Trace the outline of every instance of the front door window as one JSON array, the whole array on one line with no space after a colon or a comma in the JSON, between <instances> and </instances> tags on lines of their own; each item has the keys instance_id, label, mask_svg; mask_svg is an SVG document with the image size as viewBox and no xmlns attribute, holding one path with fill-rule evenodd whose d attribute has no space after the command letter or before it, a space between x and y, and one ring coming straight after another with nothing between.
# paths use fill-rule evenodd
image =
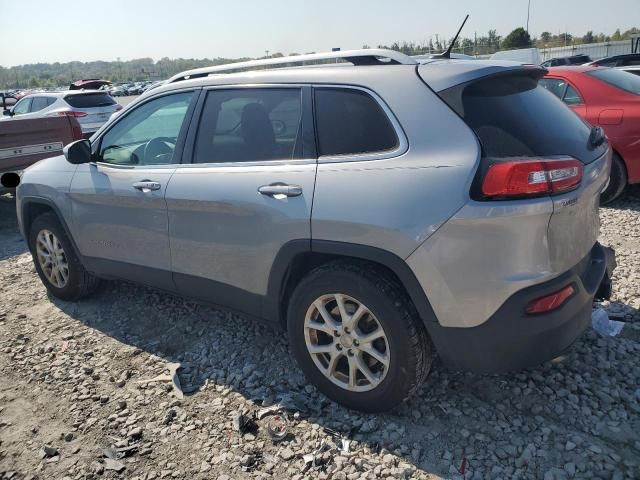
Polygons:
<instances>
[{"instance_id":1,"label":"front door window","mask_svg":"<svg viewBox=\"0 0 640 480\"><path fill-rule=\"evenodd\" d=\"M165 96L152 100L136 108L125 117L116 123L102 138L99 153L99 161L104 163L134 166L159 165L177 163L175 149L178 137L184 124L185 117L193 96L193 92L185 92Z\"/></svg>"}]
</instances>

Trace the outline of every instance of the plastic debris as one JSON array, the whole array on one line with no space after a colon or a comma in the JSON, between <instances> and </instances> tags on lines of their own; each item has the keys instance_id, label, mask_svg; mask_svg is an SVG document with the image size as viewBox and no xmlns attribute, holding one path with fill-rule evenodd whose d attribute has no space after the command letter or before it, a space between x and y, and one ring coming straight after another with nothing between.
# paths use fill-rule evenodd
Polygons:
<instances>
[{"instance_id":1,"label":"plastic debris","mask_svg":"<svg viewBox=\"0 0 640 480\"><path fill-rule=\"evenodd\" d=\"M181 363L170 363L166 366L170 374L165 374L159 375L151 379L141 380L135 383L144 384L160 382L165 382L169 381L172 382L174 391L178 399L184 399L184 393L181 386L177 371L181 367Z\"/></svg>"},{"instance_id":2,"label":"plastic debris","mask_svg":"<svg viewBox=\"0 0 640 480\"><path fill-rule=\"evenodd\" d=\"M323 457L323 453L329 450L332 448L327 441L323 439L319 447L314 452L307 454L303 455L304 466L303 471L304 472L311 468L319 467L326 463L326 459Z\"/></svg>"},{"instance_id":3,"label":"plastic debris","mask_svg":"<svg viewBox=\"0 0 640 480\"><path fill-rule=\"evenodd\" d=\"M341 434L337 431L328 427L323 427L323 431L330 436L334 437L335 438L340 438Z\"/></svg>"},{"instance_id":4,"label":"plastic debris","mask_svg":"<svg viewBox=\"0 0 640 480\"><path fill-rule=\"evenodd\" d=\"M133 446L116 448L114 447L109 447L102 450L104 457L114 460L119 460L128 456L135 452L139 448L135 445Z\"/></svg>"},{"instance_id":5,"label":"plastic debris","mask_svg":"<svg viewBox=\"0 0 640 480\"><path fill-rule=\"evenodd\" d=\"M287 422L285 418L279 415L274 415L269 421L267 425L267 431L271 439L275 443L284 440L288 434L288 426Z\"/></svg>"},{"instance_id":6,"label":"plastic debris","mask_svg":"<svg viewBox=\"0 0 640 480\"><path fill-rule=\"evenodd\" d=\"M350 440L346 438L342 438L341 441L341 449L342 453L349 453L350 450L351 440Z\"/></svg>"},{"instance_id":7,"label":"plastic debris","mask_svg":"<svg viewBox=\"0 0 640 480\"><path fill-rule=\"evenodd\" d=\"M600 308L592 312L592 326L600 335L612 337L618 335L622 330L625 324L624 322L616 321L610 319L607 313L604 309Z\"/></svg>"},{"instance_id":8,"label":"plastic debris","mask_svg":"<svg viewBox=\"0 0 640 480\"><path fill-rule=\"evenodd\" d=\"M233 422L233 429L238 432L242 435L246 433L250 433L255 434L258 429L258 425L255 421L254 417L249 416L239 412L234 415Z\"/></svg>"},{"instance_id":9,"label":"plastic debris","mask_svg":"<svg viewBox=\"0 0 640 480\"><path fill-rule=\"evenodd\" d=\"M257 418L260 420L269 415L278 413L282 410L282 406L278 404L260 409L257 413Z\"/></svg>"},{"instance_id":10,"label":"plastic debris","mask_svg":"<svg viewBox=\"0 0 640 480\"><path fill-rule=\"evenodd\" d=\"M55 456L59 455L57 448L49 446L44 446L40 451L40 456L42 459L55 457Z\"/></svg>"}]
</instances>

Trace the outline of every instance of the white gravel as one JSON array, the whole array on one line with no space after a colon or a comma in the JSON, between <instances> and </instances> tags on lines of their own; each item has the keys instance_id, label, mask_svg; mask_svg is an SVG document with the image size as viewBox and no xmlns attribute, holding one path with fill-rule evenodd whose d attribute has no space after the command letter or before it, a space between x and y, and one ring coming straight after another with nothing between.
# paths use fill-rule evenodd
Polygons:
<instances>
[{"instance_id":1,"label":"white gravel","mask_svg":"<svg viewBox=\"0 0 640 480\"><path fill-rule=\"evenodd\" d=\"M626 323L621 335L607 339L590 330L581 337L564 360L514 374L490 376L448 372L437 361L420 395L390 415L364 415L334 405L308 385L290 357L284 334L246 319L159 292L124 283L106 283L99 295L79 303L66 303L49 297L38 279L16 225L13 199L0 197L0 435L0 479L175 479L314 478L325 479L430 478L520 478L543 479L588 478L617 479L640 477L640 188L634 188L624 199L602 210L602 241L616 249L618 263L612 301L603 305L610 315ZM251 413L278 402L284 403L289 435L275 444L266 432L273 413L257 420L257 431L237 432L238 412ZM167 373L168 363L180 362L179 379L186 396L180 401L170 382L142 382ZM347 451L343 451L344 439L351 440Z\"/></svg>"}]
</instances>

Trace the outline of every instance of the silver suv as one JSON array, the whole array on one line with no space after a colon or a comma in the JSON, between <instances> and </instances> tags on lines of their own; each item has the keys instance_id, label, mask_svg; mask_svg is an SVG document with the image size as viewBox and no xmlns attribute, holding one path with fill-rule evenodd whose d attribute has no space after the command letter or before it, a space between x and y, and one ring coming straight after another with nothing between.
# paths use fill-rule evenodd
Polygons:
<instances>
[{"instance_id":1,"label":"silver suv","mask_svg":"<svg viewBox=\"0 0 640 480\"><path fill-rule=\"evenodd\" d=\"M88 137L105 124L112 114L124 108L116 102L108 92L93 90L69 90L71 91L35 93L27 95L20 100L10 109L4 111L4 117L0 117L0 120L17 119L23 120L30 119L63 116L76 118L82 130L83 136Z\"/></svg>"},{"instance_id":2,"label":"silver suv","mask_svg":"<svg viewBox=\"0 0 640 480\"><path fill-rule=\"evenodd\" d=\"M564 352L589 324L592 302L606 275L608 254L597 242L599 230L598 199L610 173L611 151L601 131L587 126L559 100L537 84L545 70L513 63L439 59L419 60L388 50L361 50L241 63L184 72L143 95L91 137L67 146L64 156L48 159L26 170L17 192L18 217L40 277L53 296L67 300L81 299L97 288L99 278L122 278L233 309L287 329L291 348L307 378L329 397L349 407L371 412L390 409L415 392L427 375L436 352L451 367L486 372L500 372L538 364ZM306 61L325 65L295 67Z\"/></svg>"}]
</instances>

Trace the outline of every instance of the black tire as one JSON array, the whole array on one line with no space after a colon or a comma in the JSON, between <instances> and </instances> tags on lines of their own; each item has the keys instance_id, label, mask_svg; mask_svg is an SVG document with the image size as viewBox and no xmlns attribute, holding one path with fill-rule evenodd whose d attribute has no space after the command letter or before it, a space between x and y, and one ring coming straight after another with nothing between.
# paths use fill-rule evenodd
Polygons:
<instances>
[{"instance_id":1,"label":"black tire","mask_svg":"<svg viewBox=\"0 0 640 480\"><path fill-rule=\"evenodd\" d=\"M73 301L86 297L93 293L99 285L100 280L85 270L78 257L75 250L57 216L51 212L40 214L33 222L29 231L29 245L36 270L42 282L51 294L62 300ZM58 288L47 279L37 258L36 249L36 241L38 234L43 230L49 230L57 237L62 247L69 269L69 274L67 282L62 288Z\"/></svg>"},{"instance_id":2,"label":"black tire","mask_svg":"<svg viewBox=\"0 0 640 480\"><path fill-rule=\"evenodd\" d=\"M616 199L621 195L627 185L627 174L625 166L622 159L616 154L613 155L609 184L601 194L600 199L600 204L604 205L614 201Z\"/></svg>"},{"instance_id":3,"label":"black tire","mask_svg":"<svg viewBox=\"0 0 640 480\"><path fill-rule=\"evenodd\" d=\"M307 379L329 398L349 408L371 413L387 411L397 406L415 393L427 377L433 358L433 349L424 327L411 301L395 279L385 272L369 264L350 263L338 261L321 266L312 271L302 280L293 293L288 306L287 323L290 347ZM385 377L377 387L365 392L352 392L335 384L318 369L306 347L304 332L304 320L308 309L317 298L333 293L345 294L365 304L376 318L386 334L389 345L389 366Z\"/></svg>"}]
</instances>

